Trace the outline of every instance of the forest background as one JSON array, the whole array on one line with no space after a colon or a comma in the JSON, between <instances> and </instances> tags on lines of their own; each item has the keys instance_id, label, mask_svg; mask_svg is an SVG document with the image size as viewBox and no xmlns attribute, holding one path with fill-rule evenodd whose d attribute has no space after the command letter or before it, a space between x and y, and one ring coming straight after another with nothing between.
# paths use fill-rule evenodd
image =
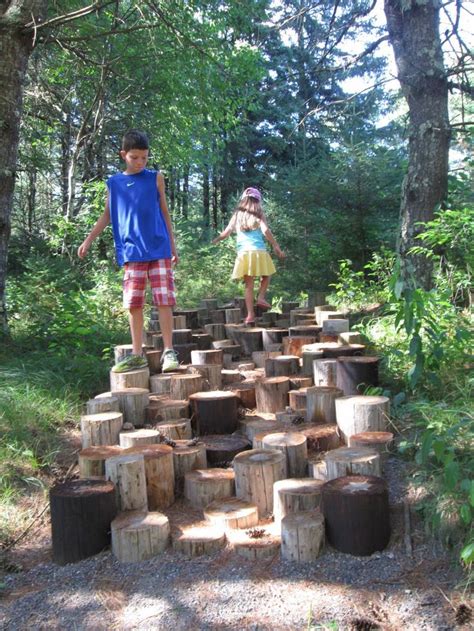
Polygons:
<instances>
[{"instance_id":1,"label":"forest background","mask_svg":"<svg viewBox=\"0 0 474 631\"><path fill-rule=\"evenodd\" d=\"M204 296L227 301L243 290L229 279L235 251L231 242L211 247L210 240L226 224L244 187L261 187L271 227L288 256L271 283L274 308L284 299L310 300L313 290L330 290L332 304L365 315L358 325L375 351L383 353L384 388L392 397L394 417L404 435L399 450L416 462L412 478L425 489L420 507L430 528L458 550L468 569L474 560L472 454L470 323L473 226L472 163L472 48L468 26L473 3L406 0L317 2L294 0L96 2L88 6L73 0L0 2L0 33L6 68L25 55L23 73L17 73L19 99L4 130L7 138L19 126L18 156L4 147L0 186L2 208L0 273L6 281L0 375L0 448L1 534L7 546L35 511L58 461L62 432L76 425L82 400L106 388L112 345L127 340L126 315L121 308L121 273L115 263L111 231L104 232L84 262L76 257L77 248L104 208L105 179L121 167L118 155L122 133L132 127L148 131L152 145L150 165L163 171L181 261L176 271L179 307L195 307ZM416 145L416 134L428 126L437 101L450 110L442 136L428 147ZM427 217L410 209L410 173L421 172L429 196ZM419 48L423 56L422 79L427 82L431 113L414 88L418 79L406 74L406 59ZM451 161L442 160L451 146Z\"/></svg>"}]
</instances>

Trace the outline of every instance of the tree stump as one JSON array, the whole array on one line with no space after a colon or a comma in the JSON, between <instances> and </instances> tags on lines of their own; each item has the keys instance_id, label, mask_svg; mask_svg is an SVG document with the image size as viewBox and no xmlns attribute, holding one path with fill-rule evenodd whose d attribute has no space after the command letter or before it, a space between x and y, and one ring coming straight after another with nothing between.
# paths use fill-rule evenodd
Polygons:
<instances>
[{"instance_id":1,"label":"tree stump","mask_svg":"<svg viewBox=\"0 0 474 631\"><path fill-rule=\"evenodd\" d=\"M329 424L336 423L336 416L335 403L336 399L343 396L343 392L339 388L333 387L324 387L314 386L306 390L306 406L307 414L306 418L309 423L318 423Z\"/></svg>"},{"instance_id":2,"label":"tree stump","mask_svg":"<svg viewBox=\"0 0 474 631\"><path fill-rule=\"evenodd\" d=\"M119 435L124 421L122 412L104 412L104 413L85 415L81 416L81 425L82 447L115 445L119 444Z\"/></svg>"},{"instance_id":3,"label":"tree stump","mask_svg":"<svg viewBox=\"0 0 474 631\"><path fill-rule=\"evenodd\" d=\"M172 440L190 440L192 437L191 420L186 418L182 418L178 419L160 422L154 427L158 432L164 436Z\"/></svg>"},{"instance_id":4,"label":"tree stump","mask_svg":"<svg viewBox=\"0 0 474 631\"><path fill-rule=\"evenodd\" d=\"M185 418L189 416L189 406L187 401L169 399L168 397L162 397L162 400L153 400L146 408L146 421L152 423L168 422Z\"/></svg>"},{"instance_id":5,"label":"tree stump","mask_svg":"<svg viewBox=\"0 0 474 631\"><path fill-rule=\"evenodd\" d=\"M134 510L148 510L144 458L142 454L133 454L125 455L121 454L107 459L105 465L105 471L106 479L111 480L115 485L117 507L119 511Z\"/></svg>"},{"instance_id":6,"label":"tree stump","mask_svg":"<svg viewBox=\"0 0 474 631\"><path fill-rule=\"evenodd\" d=\"M251 449L251 442L245 437L237 434L227 435L220 435L207 435L202 438L202 441L205 446L208 466L213 467L221 467L229 465L237 454L243 451Z\"/></svg>"},{"instance_id":7,"label":"tree stump","mask_svg":"<svg viewBox=\"0 0 474 631\"><path fill-rule=\"evenodd\" d=\"M251 357L253 352L263 350L263 343L262 334L265 329L259 328L247 328L240 331L239 336L239 343L242 349L243 355Z\"/></svg>"},{"instance_id":8,"label":"tree stump","mask_svg":"<svg viewBox=\"0 0 474 631\"><path fill-rule=\"evenodd\" d=\"M234 473L232 469L216 468L206 469L198 469L190 471L185 474L184 495L193 507L198 508L204 508L209 504L215 500L222 499L234 496L235 490Z\"/></svg>"},{"instance_id":9,"label":"tree stump","mask_svg":"<svg viewBox=\"0 0 474 631\"><path fill-rule=\"evenodd\" d=\"M297 478L304 477L307 472L307 443L306 436L297 432L282 432L269 434L264 437L262 441L262 445L263 449L276 449L284 454L286 462L287 477L292 478Z\"/></svg>"},{"instance_id":10,"label":"tree stump","mask_svg":"<svg viewBox=\"0 0 474 631\"><path fill-rule=\"evenodd\" d=\"M327 481L327 473L326 464L324 460L320 460L318 455L318 457L308 459L308 473L309 477L323 482Z\"/></svg>"},{"instance_id":11,"label":"tree stump","mask_svg":"<svg viewBox=\"0 0 474 631\"><path fill-rule=\"evenodd\" d=\"M315 336L289 336L284 338L283 339L283 351L284 355L293 355L301 358L303 354L304 346L316 343L318 338Z\"/></svg>"},{"instance_id":12,"label":"tree stump","mask_svg":"<svg viewBox=\"0 0 474 631\"><path fill-rule=\"evenodd\" d=\"M164 345L163 341L162 334L153 334L152 337L152 345L154 349L154 350L158 350L163 351L164 349Z\"/></svg>"},{"instance_id":13,"label":"tree stump","mask_svg":"<svg viewBox=\"0 0 474 631\"><path fill-rule=\"evenodd\" d=\"M117 398L113 396L108 397L90 399L86 404L86 414L90 415L111 412L119 412L119 402Z\"/></svg>"},{"instance_id":14,"label":"tree stump","mask_svg":"<svg viewBox=\"0 0 474 631\"><path fill-rule=\"evenodd\" d=\"M299 358L295 356L281 355L274 358L269 358L265 360L265 373L266 377L274 377L296 375L299 371Z\"/></svg>"},{"instance_id":15,"label":"tree stump","mask_svg":"<svg viewBox=\"0 0 474 631\"><path fill-rule=\"evenodd\" d=\"M150 374L148 367L121 373L110 371L110 385L112 393L117 390L122 390L128 388L142 388L147 389L149 388Z\"/></svg>"},{"instance_id":16,"label":"tree stump","mask_svg":"<svg viewBox=\"0 0 474 631\"><path fill-rule=\"evenodd\" d=\"M288 314L293 310L299 308L299 302L293 301L284 301L283 303L282 301L281 309L283 314Z\"/></svg>"},{"instance_id":17,"label":"tree stump","mask_svg":"<svg viewBox=\"0 0 474 631\"><path fill-rule=\"evenodd\" d=\"M197 435L231 433L237 430L238 426L238 401L236 396L233 392L219 391L195 393L189 397L194 416L193 421Z\"/></svg>"},{"instance_id":18,"label":"tree stump","mask_svg":"<svg viewBox=\"0 0 474 631\"><path fill-rule=\"evenodd\" d=\"M257 409L259 412L272 413L283 410L288 404L289 381L288 377L272 377L263 379L256 384L256 399Z\"/></svg>"},{"instance_id":19,"label":"tree stump","mask_svg":"<svg viewBox=\"0 0 474 631\"><path fill-rule=\"evenodd\" d=\"M127 389L114 391L113 395L119 399L119 408L123 415L123 422L135 425L143 425L145 418L145 409L149 402L149 390L142 388L125 388Z\"/></svg>"},{"instance_id":20,"label":"tree stump","mask_svg":"<svg viewBox=\"0 0 474 631\"><path fill-rule=\"evenodd\" d=\"M207 350L211 349L211 345L212 339L210 335L206 333L192 333L192 342L197 344L197 350Z\"/></svg>"},{"instance_id":21,"label":"tree stump","mask_svg":"<svg viewBox=\"0 0 474 631\"><path fill-rule=\"evenodd\" d=\"M313 381L312 377L291 375L289 376L290 382L290 389L294 390L311 387L313 385Z\"/></svg>"},{"instance_id":22,"label":"tree stump","mask_svg":"<svg viewBox=\"0 0 474 631\"><path fill-rule=\"evenodd\" d=\"M49 493L51 520L53 557L54 562L60 565L71 563L87 558L100 552L110 544L110 524L117 512L114 484L103 480L75 480L54 486Z\"/></svg>"},{"instance_id":23,"label":"tree stump","mask_svg":"<svg viewBox=\"0 0 474 631\"><path fill-rule=\"evenodd\" d=\"M184 488L184 479L186 473L195 469L203 469L207 468L207 464L206 447L202 442L195 445L187 445L187 441L177 441L177 445L173 449L173 453L175 480L175 490L177 494L181 495Z\"/></svg>"},{"instance_id":24,"label":"tree stump","mask_svg":"<svg viewBox=\"0 0 474 631\"><path fill-rule=\"evenodd\" d=\"M237 369L222 369L221 372L223 386L229 386L229 385L242 382L245 379Z\"/></svg>"},{"instance_id":25,"label":"tree stump","mask_svg":"<svg viewBox=\"0 0 474 631\"><path fill-rule=\"evenodd\" d=\"M118 345L114 346L114 359L115 363L120 362L128 356L132 354L133 350L133 344L126 344L124 345Z\"/></svg>"},{"instance_id":26,"label":"tree stump","mask_svg":"<svg viewBox=\"0 0 474 631\"><path fill-rule=\"evenodd\" d=\"M306 324L301 325L289 326L289 337L309 337L313 338L318 336L321 331L321 327L316 325Z\"/></svg>"},{"instance_id":27,"label":"tree stump","mask_svg":"<svg viewBox=\"0 0 474 631\"><path fill-rule=\"evenodd\" d=\"M174 467L173 448L167 445L159 444L141 445L124 450L123 454L140 454L144 457L146 489L149 510L153 511L165 509L172 505L175 499L174 490L175 482Z\"/></svg>"},{"instance_id":28,"label":"tree stump","mask_svg":"<svg viewBox=\"0 0 474 631\"><path fill-rule=\"evenodd\" d=\"M105 463L106 459L119 454L122 452L122 448L118 446L94 446L81 450L78 455L79 469L79 474L81 478L96 478L105 479Z\"/></svg>"},{"instance_id":29,"label":"tree stump","mask_svg":"<svg viewBox=\"0 0 474 631\"><path fill-rule=\"evenodd\" d=\"M344 313L332 310L325 309L323 310L315 310L315 315L316 321L319 326L322 326L324 321L328 319L340 319L344 318Z\"/></svg>"},{"instance_id":30,"label":"tree stump","mask_svg":"<svg viewBox=\"0 0 474 631\"><path fill-rule=\"evenodd\" d=\"M279 553L281 544L281 538L274 524L270 524L263 527L259 526L247 530L237 529L227 531L227 537L234 551L240 556L248 560L253 561L268 560L272 559Z\"/></svg>"},{"instance_id":31,"label":"tree stump","mask_svg":"<svg viewBox=\"0 0 474 631\"><path fill-rule=\"evenodd\" d=\"M336 359L315 359L313 362L313 380L315 386L324 387L337 387L337 369L338 365Z\"/></svg>"},{"instance_id":32,"label":"tree stump","mask_svg":"<svg viewBox=\"0 0 474 631\"><path fill-rule=\"evenodd\" d=\"M211 320L211 323L218 324L224 324L226 320L225 319L225 310L223 309L218 309L214 310L210 310L209 312L209 316Z\"/></svg>"},{"instance_id":33,"label":"tree stump","mask_svg":"<svg viewBox=\"0 0 474 631\"><path fill-rule=\"evenodd\" d=\"M226 347L233 346L235 342L231 339L223 339L221 340L216 340L212 341L211 346L212 349L219 350L225 350Z\"/></svg>"},{"instance_id":34,"label":"tree stump","mask_svg":"<svg viewBox=\"0 0 474 631\"><path fill-rule=\"evenodd\" d=\"M363 394L367 386L378 386L379 381L378 374L378 369L380 358L373 356L355 356L353 357L339 357L337 360L338 364L337 369L337 383L345 395Z\"/></svg>"},{"instance_id":35,"label":"tree stump","mask_svg":"<svg viewBox=\"0 0 474 631\"><path fill-rule=\"evenodd\" d=\"M159 373L161 370L161 361L162 351L153 349L145 349L145 355L148 365L149 370L151 375Z\"/></svg>"},{"instance_id":36,"label":"tree stump","mask_svg":"<svg viewBox=\"0 0 474 631\"><path fill-rule=\"evenodd\" d=\"M239 498L231 497L215 500L205 507L204 512L204 517L212 524L217 526L225 531L229 530L249 528L258 525L258 511L256 506Z\"/></svg>"},{"instance_id":37,"label":"tree stump","mask_svg":"<svg viewBox=\"0 0 474 631\"><path fill-rule=\"evenodd\" d=\"M264 322L265 326L274 327L275 325L276 319L278 316L277 312L269 311L262 313L263 324Z\"/></svg>"},{"instance_id":38,"label":"tree stump","mask_svg":"<svg viewBox=\"0 0 474 631\"><path fill-rule=\"evenodd\" d=\"M173 318L173 329L182 329L186 328L186 317L183 315L174 315Z\"/></svg>"},{"instance_id":39,"label":"tree stump","mask_svg":"<svg viewBox=\"0 0 474 631\"><path fill-rule=\"evenodd\" d=\"M176 326L173 328L177 329L188 328L193 330L198 328L198 309L181 309L175 312L175 316L180 316L185 318L185 326Z\"/></svg>"},{"instance_id":40,"label":"tree stump","mask_svg":"<svg viewBox=\"0 0 474 631\"><path fill-rule=\"evenodd\" d=\"M338 478L327 482L322 488L323 502L323 511L326 522L326 531L329 542L337 550L354 555L369 555L377 551L383 550L388 544L390 537L389 506L387 484L382 478L361 475Z\"/></svg>"},{"instance_id":41,"label":"tree stump","mask_svg":"<svg viewBox=\"0 0 474 631\"><path fill-rule=\"evenodd\" d=\"M270 328L268 329L262 329L262 340L263 348L265 351L272 350L269 348L275 344L283 344L283 338L288 335L288 328Z\"/></svg>"},{"instance_id":42,"label":"tree stump","mask_svg":"<svg viewBox=\"0 0 474 631\"><path fill-rule=\"evenodd\" d=\"M281 522L281 554L283 559L290 561L295 561L301 563L306 563L314 561L318 558L324 546L325 538L324 518L320 510L316 510L310 511L291 513L284 517Z\"/></svg>"},{"instance_id":43,"label":"tree stump","mask_svg":"<svg viewBox=\"0 0 474 631\"><path fill-rule=\"evenodd\" d=\"M369 432L363 432L352 435L349 439L349 447L365 447L379 454L381 460L382 472L384 469L388 458L390 445L393 443L393 432L388 432L371 431Z\"/></svg>"},{"instance_id":44,"label":"tree stump","mask_svg":"<svg viewBox=\"0 0 474 631\"><path fill-rule=\"evenodd\" d=\"M187 368L189 374L199 374L203 379L203 390L220 390L222 386L222 373L221 375L222 365L218 364L207 364L201 365L193 364Z\"/></svg>"},{"instance_id":45,"label":"tree stump","mask_svg":"<svg viewBox=\"0 0 474 631\"><path fill-rule=\"evenodd\" d=\"M119 436L120 446L125 449L141 445L156 444L159 440L159 433L154 429L140 429L131 431L121 432Z\"/></svg>"},{"instance_id":46,"label":"tree stump","mask_svg":"<svg viewBox=\"0 0 474 631\"><path fill-rule=\"evenodd\" d=\"M242 382L231 385L231 390L238 398L243 407L250 410L256 407L256 382Z\"/></svg>"},{"instance_id":47,"label":"tree stump","mask_svg":"<svg viewBox=\"0 0 474 631\"><path fill-rule=\"evenodd\" d=\"M208 298L206 299L202 299L201 302L201 306L209 311L214 310L218 308L218 300L213 298Z\"/></svg>"},{"instance_id":48,"label":"tree stump","mask_svg":"<svg viewBox=\"0 0 474 631\"><path fill-rule=\"evenodd\" d=\"M265 368L265 361L270 358L275 358L281 356L281 352L277 351L278 352L262 351L256 351L252 353L252 360L257 368Z\"/></svg>"},{"instance_id":49,"label":"tree stump","mask_svg":"<svg viewBox=\"0 0 474 631\"><path fill-rule=\"evenodd\" d=\"M171 384L171 380L173 376L178 376L174 373L168 373L164 374L152 375L150 378L150 392L154 394L166 395L170 396Z\"/></svg>"},{"instance_id":50,"label":"tree stump","mask_svg":"<svg viewBox=\"0 0 474 631\"><path fill-rule=\"evenodd\" d=\"M188 399L190 395L203 390L203 379L200 375L192 374L184 374L182 375L173 375L171 379L170 388L170 398L177 400L184 400Z\"/></svg>"},{"instance_id":51,"label":"tree stump","mask_svg":"<svg viewBox=\"0 0 474 631\"><path fill-rule=\"evenodd\" d=\"M223 361L223 351L220 349L210 349L208 350L196 350L191 353L191 363L197 365L203 365L214 364L222 365Z\"/></svg>"},{"instance_id":52,"label":"tree stump","mask_svg":"<svg viewBox=\"0 0 474 631\"><path fill-rule=\"evenodd\" d=\"M299 429L298 431L306 436L308 452L312 454L322 452L328 451L339 448L341 444L341 440L339 434L337 426L332 424L328 425L319 425L312 427L307 427Z\"/></svg>"},{"instance_id":53,"label":"tree stump","mask_svg":"<svg viewBox=\"0 0 474 631\"><path fill-rule=\"evenodd\" d=\"M281 429L280 427L280 431L275 429L269 430L264 430L254 435L252 442L252 449L262 449L264 448L263 441L266 436L270 434L281 433Z\"/></svg>"},{"instance_id":54,"label":"tree stump","mask_svg":"<svg viewBox=\"0 0 474 631\"><path fill-rule=\"evenodd\" d=\"M236 324L240 323L242 316L240 308L234 308L232 309L226 309L225 312L225 320L226 324Z\"/></svg>"},{"instance_id":55,"label":"tree stump","mask_svg":"<svg viewBox=\"0 0 474 631\"><path fill-rule=\"evenodd\" d=\"M349 320L344 318L338 319L334 318L323 320L322 327L322 333L325 335L338 335L349 331Z\"/></svg>"},{"instance_id":56,"label":"tree stump","mask_svg":"<svg viewBox=\"0 0 474 631\"><path fill-rule=\"evenodd\" d=\"M111 524L112 550L115 557L122 563L129 563L141 561L154 557L164 551L169 544L170 536L170 527L168 517L158 512L128 511L117 516Z\"/></svg>"},{"instance_id":57,"label":"tree stump","mask_svg":"<svg viewBox=\"0 0 474 631\"><path fill-rule=\"evenodd\" d=\"M197 349L197 344L193 343L189 343L187 344L175 344L173 348L177 354L179 363L186 365L191 363L191 353ZM186 366L183 366L184 371L186 368Z\"/></svg>"},{"instance_id":58,"label":"tree stump","mask_svg":"<svg viewBox=\"0 0 474 631\"><path fill-rule=\"evenodd\" d=\"M291 479L281 480L275 483L273 488L274 492L274 518L275 522L280 522L287 514L304 511L310 511L321 507L321 489L323 481L309 478L303 478L301 479Z\"/></svg>"},{"instance_id":59,"label":"tree stump","mask_svg":"<svg viewBox=\"0 0 474 631\"><path fill-rule=\"evenodd\" d=\"M192 334L192 330L188 328L183 328L181 329L174 329L172 335L172 340L173 346L176 345L190 344L193 343Z\"/></svg>"},{"instance_id":60,"label":"tree stump","mask_svg":"<svg viewBox=\"0 0 474 631\"><path fill-rule=\"evenodd\" d=\"M323 358L335 358L344 356L348 356L363 355L365 348L365 346L361 344L341 345L336 342L328 342L319 345L321 350L323 350Z\"/></svg>"},{"instance_id":61,"label":"tree stump","mask_svg":"<svg viewBox=\"0 0 474 631\"><path fill-rule=\"evenodd\" d=\"M381 476L381 467L380 456L376 452L364 447L341 447L325 454L324 459L326 463L327 479L329 480L350 475L372 475Z\"/></svg>"},{"instance_id":62,"label":"tree stump","mask_svg":"<svg viewBox=\"0 0 474 631\"><path fill-rule=\"evenodd\" d=\"M313 377L313 364L314 360L323 358L323 351L319 350L303 350L302 355L302 374L308 377Z\"/></svg>"},{"instance_id":63,"label":"tree stump","mask_svg":"<svg viewBox=\"0 0 474 631\"><path fill-rule=\"evenodd\" d=\"M389 424L389 416L390 410L388 397L382 396L372 396L357 395L338 398L336 401L336 418L339 429L343 439L346 445L351 435L363 432L372 431L387 431Z\"/></svg>"},{"instance_id":64,"label":"tree stump","mask_svg":"<svg viewBox=\"0 0 474 631\"><path fill-rule=\"evenodd\" d=\"M257 506L260 518L267 516L273 512L273 483L287 477L285 456L281 451L275 450L260 449L241 452L234 459L236 497L252 502Z\"/></svg>"},{"instance_id":65,"label":"tree stump","mask_svg":"<svg viewBox=\"0 0 474 631\"><path fill-rule=\"evenodd\" d=\"M294 410L306 410L307 398L307 388L301 388L294 390L289 390L288 394L289 396L289 406Z\"/></svg>"},{"instance_id":66,"label":"tree stump","mask_svg":"<svg viewBox=\"0 0 474 631\"><path fill-rule=\"evenodd\" d=\"M179 533L173 536L172 543L174 550L183 554L189 557L194 557L206 554L211 554L218 551L225 546L226 540L225 534L223 530L219 529L214 525L211 526L190 527L180 529Z\"/></svg>"},{"instance_id":67,"label":"tree stump","mask_svg":"<svg viewBox=\"0 0 474 631\"><path fill-rule=\"evenodd\" d=\"M280 424L272 420L258 419L260 420L251 420L245 423L244 430L247 437L252 444L257 434L264 432L270 433L281 432L283 428ZM251 419L253 417L247 417Z\"/></svg>"},{"instance_id":68,"label":"tree stump","mask_svg":"<svg viewBox=\"0 0 474 631\"><path fill-rule=\"evenodd\" d=\"M226 337L233 341L235 344L239 344L239 335L242 330L246 328L246 325L242 324L226 324L225 329Z\"/></svg>"},{"instance_id":69,"label":"tree stump","mask_svg":"<svg viewBox=\"0 0 474 631\"><path fill-rule=\"evenodd\" d=\"M213 340L226 339L226 329L224 324L218 323L211 323L204 326L205 332L210 335ZM205 363L203 362L196 362L199 363Z\"/></svg>"},{"instance_id":70,"label":"tree stump","mask_svg":"<svg viewBox=\"0 0 474 631\"><path fill-rule=\"evenodd\" d=\"M338 335L338 339L339 343L346 345L360 344L363 345L364 343L364 339L362 335L358 332L352 331L343 332Z\"/></svg>"}]
</instances>

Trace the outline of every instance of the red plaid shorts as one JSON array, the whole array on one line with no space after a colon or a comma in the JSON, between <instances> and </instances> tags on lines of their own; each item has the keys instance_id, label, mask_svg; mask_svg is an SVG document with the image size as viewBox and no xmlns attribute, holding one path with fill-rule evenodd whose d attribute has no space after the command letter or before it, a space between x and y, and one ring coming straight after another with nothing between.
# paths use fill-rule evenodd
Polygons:
<instances>
[{"instance_id":1,"label":"red plaid shorts","mask_svg":"<svg viewBox=\"0 0 474 631\"><path fill-rule=\"evenodd\" d=\"M145 262L129 262L124 265L123 290L123 306L126 308L132 308L143 307L145 303L145 296L147 281L147 277L150 283L154 305L159 306L172 306L176 304L174 277L171 261L171 259L161 259Z\"/></svg>"}]
</instances>

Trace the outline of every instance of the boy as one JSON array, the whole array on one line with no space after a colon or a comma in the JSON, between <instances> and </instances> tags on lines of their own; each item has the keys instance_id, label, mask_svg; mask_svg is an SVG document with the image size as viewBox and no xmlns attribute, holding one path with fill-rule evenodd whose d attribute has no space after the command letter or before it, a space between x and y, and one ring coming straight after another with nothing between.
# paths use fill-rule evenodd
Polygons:
<instances>
[{"instance_id":1,"label":"boy","mask_svg":"<svg viewBox=\"0 0 474 631\"><path fill-rule=\"evenodd\" d=\"M178 358L172 346L173 307L176 303L172 264L178 262L170 218L166 200L163 174L145 168L148 160L149 142L145 133L131 129L124 135L120 155L126 166L125 171L111 176L107 181L107 196L104 211L78 250L79 257L84 258L93 242L111 221L118 264L124 267L123 294L123 306L128 309L133 349L132 354L111 368L116 372L123 372L147 366L147 362L142 353L143 313L147 276L150 282L154 304L158 307L160 324L164 345L162 360L162 372L168 372L178 368Z\"/></svg>"}]
</instances>

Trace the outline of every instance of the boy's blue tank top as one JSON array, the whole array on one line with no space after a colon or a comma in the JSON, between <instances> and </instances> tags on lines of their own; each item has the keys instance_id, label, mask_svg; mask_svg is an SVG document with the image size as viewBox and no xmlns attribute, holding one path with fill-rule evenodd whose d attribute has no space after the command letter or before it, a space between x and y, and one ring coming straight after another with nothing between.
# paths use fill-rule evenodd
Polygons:
<instances>
[{"instance_id":1,"label":"boy's blue tank top","mask_svg":"<svg viewBox=\"0 0 474 631\"><path fill-rule=\"evenodd\" d=\"M161 211L157 183L157 171L145 169L136 174L129 175L122 173L117 173L106 180L109 193L109 205L117 258L119 265L129 262L144 262L159 259L171 258L171 246L167 227Z\"/></svg>"},{"instance_id":2,"label":"boy's blue tank top","mask_svg":"<svg viewBox=\"0 0 474 631\"><path fill-rule=\"evenodd\" d=\"M266 248L262 232L260 228L255 230L245 231L236 230L237 240L237 251L239 252L261 250L266 250Z\"/></svg>"}]
</instances>

